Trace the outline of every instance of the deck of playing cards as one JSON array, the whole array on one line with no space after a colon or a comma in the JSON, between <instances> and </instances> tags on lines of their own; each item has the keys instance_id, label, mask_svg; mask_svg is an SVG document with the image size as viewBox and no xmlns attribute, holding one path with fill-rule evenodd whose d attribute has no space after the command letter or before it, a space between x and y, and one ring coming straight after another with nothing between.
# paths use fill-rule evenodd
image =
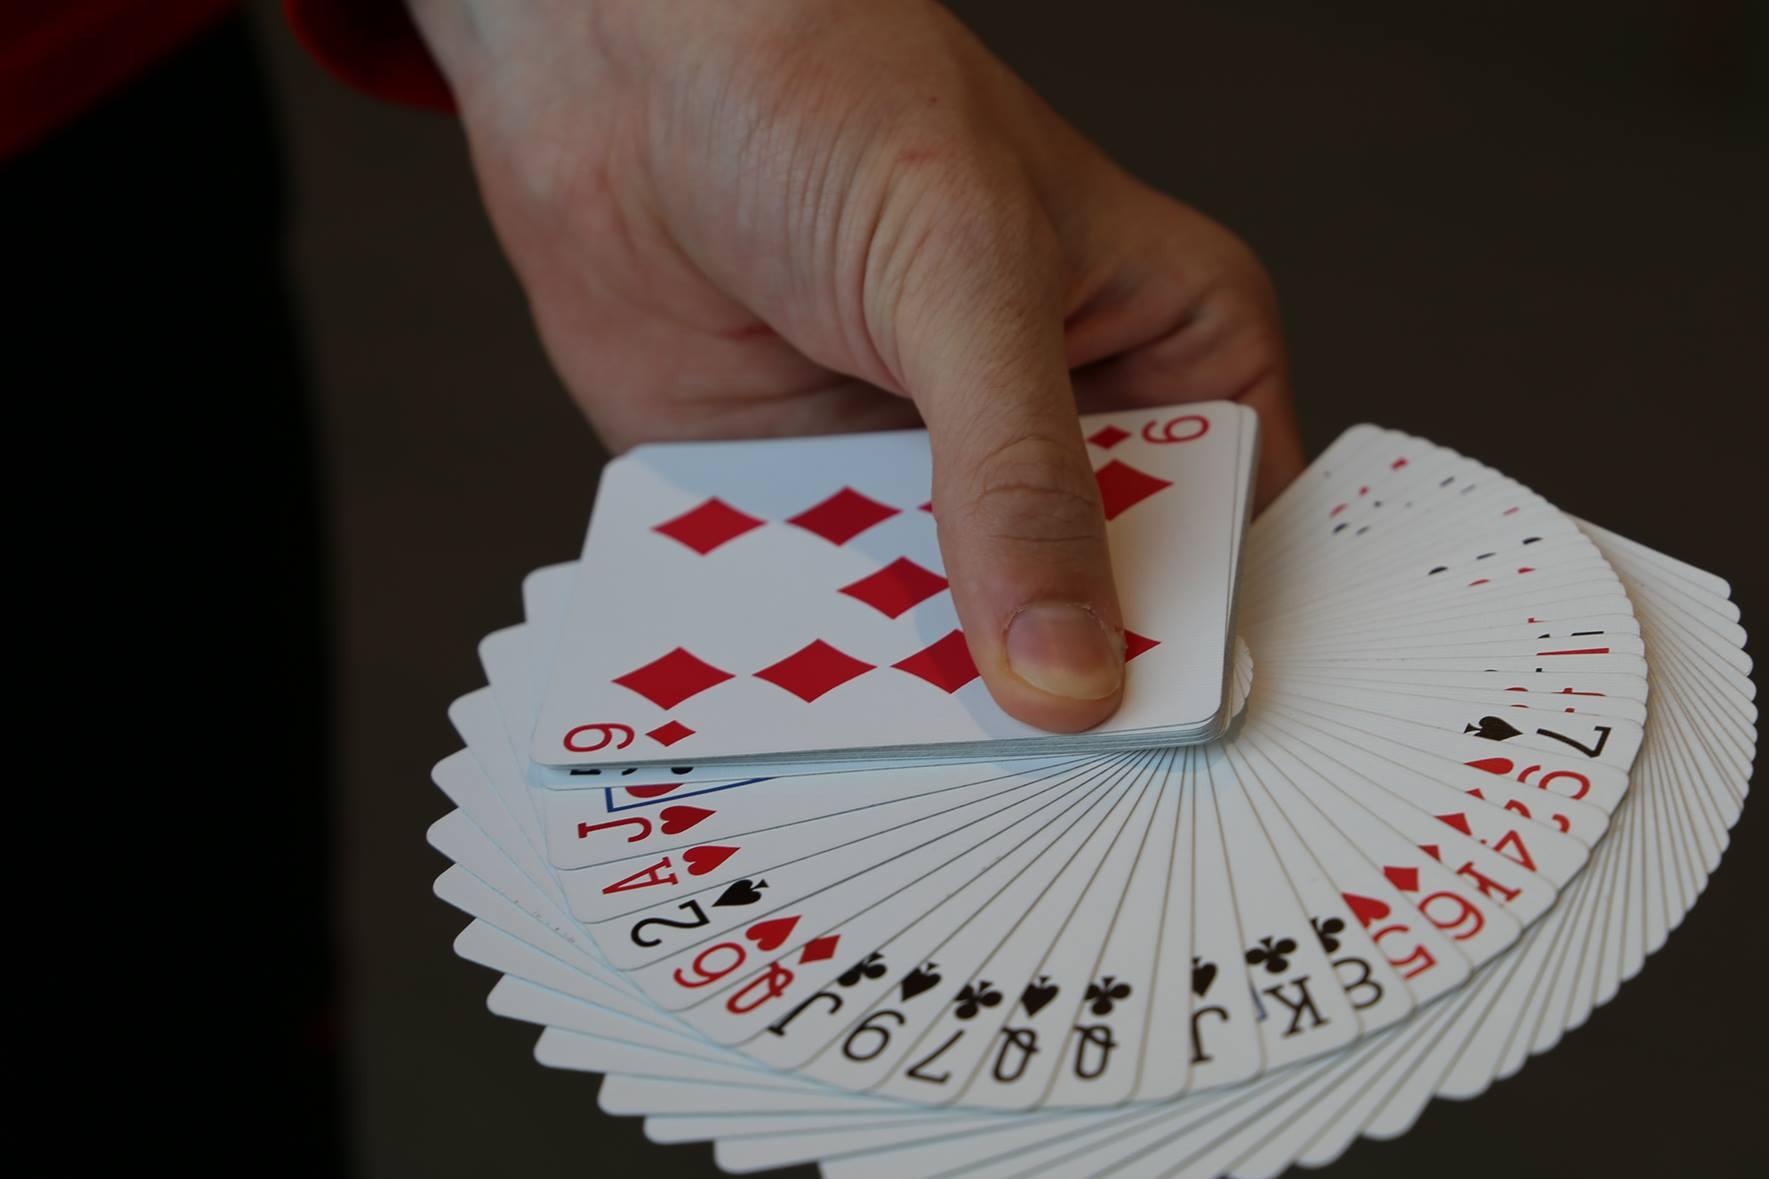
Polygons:
<instances>
[{"instance_id":1,"label":"deck of playing cards","mask_svg":"<svg viewBox=\"0 0 1769 1179\"><path fill-rule=\"evenodd\" d=\"M1045 733L1010 717L993 701L970 658L949 591L936 537L928 442L921 430L828 438L647 446L609 463L603 478L528 754L556 772L650 764L779 765L795 762L1114 751L1214 739L1227 724L1233 576L1248 514L1258 435L1256 415L1228 402L1162 412L1102 414L1086 420L1124 611L1131 688L1116 716L1085 735Z\"/></svg>"},{"instance_id":2,"label":"deck of playing cards","mask_svg":"<svg viewBox=\"0 0 1769 1179\"><path fill-rule=\"evenodd\" d=\"M1244 530L1257 435L1246 411L1215 403L1085 419L1130 635L1124 709L1097 732L1057 737L1024 728L995 708L966 657L931 527L926 439L917 434L645 448L609 467L581 560L535 572L522 587L526 620L481 642L488 684L450 709L466 747L437 764L434 779L458 808L431 827L430 842L452 861L435 891L471 917L456 952L503 974L489 1001L497 1014L541 1025L541 1063L602 1073L601 1107L641 1117L657 1142L709 1141L732 1172L817 1161L829 1177L1264 1176L1333 1160L1358 1136L1402 1133L1433 1096L1471 1097L1549 1047L1636 972L1694 902L1741 811L1754 756L1756 711L1738 615L1724 581L1564 514L1508 477L1427 441L1367 425L1350 430Z\"/></svg>"}]
</instances>

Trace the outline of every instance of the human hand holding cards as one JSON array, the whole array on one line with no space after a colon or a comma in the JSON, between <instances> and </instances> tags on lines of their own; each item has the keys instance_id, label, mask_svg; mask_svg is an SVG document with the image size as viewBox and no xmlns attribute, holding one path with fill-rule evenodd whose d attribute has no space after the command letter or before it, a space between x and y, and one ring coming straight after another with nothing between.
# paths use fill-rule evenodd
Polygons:
<instances>
[{"instance_id":1,"label":"human hand holding cards","mask_svg":"<svg viewBox=\"0 0 1769 1179\"><path fill-rule=\"evenodd\" d=\"M480 160L519 166L486 184L556 363L607 441L801 435L927 423L921 432L641 447L610 467L580 560L529 577L522 620L480 644L487 682L449 712L464 745L433 772L455 808L428 835L452 862L435 891L471 917L456 952L499 973L491 1010L539 1026L542 1064L605 1074L596 1100L661 1142L708 1141L733 1172L816 1161L829 1179L976 1177L1257 1179L1332 1160L1360 1135L1398 1135L1434 1095L1473 1096L1588 1019L1687 913L1739 817L1754 754L1756 713L1737 611L1720 579L1565 515L1518 482L1444 447L1387 429L1353 427L1303 473L1270 285L1246 248L1197 212L1132 181L1052 114L936 4L813 5L703 6L685 71L676 5L618 5L605 20L548 28L542 4L499 15L497 38L462 37L465 21L425 28L447 62ZM620 142L561 134L549 112L620 108L656 116ZM673 85L711 76L778 102L704 104ZM782 94L775 81L833 61L829 82ZM594 69L605 29L619 33L623 69ZM1265 509L1242 538L1252 484Z\"/></svg>"},{"instance_id":2,"label":"human hand holding cards","mask_svg":"<svg viewBox=\"0 0 1769 1179\"><path fill-rule=\"evenodd\" d=\"M1086 416L1080 424L1108 540L1116 599L1102 605L1034 601L1009 614L1007 638L978 643L965 627L942 552L928 438L919 430L811 439L646 446L609 463L601 486L531 749L537 764L567 769L677 763L1000 756L1128 749L1212 739L1225 727L1235 568L1249 510L1259 439L1257 417L1234 403L1208 403ZM1041 639L1019 631L1077 625L1098 630L1122 665L1122 704L1114 714L1083 734L1048 734L1007 713L980 672L978 661L999 660L995 684L1017 677L1012 653ZM1049 612L1080 616L1052 623L1038 617Z\"/></svg>"}]
</instances>

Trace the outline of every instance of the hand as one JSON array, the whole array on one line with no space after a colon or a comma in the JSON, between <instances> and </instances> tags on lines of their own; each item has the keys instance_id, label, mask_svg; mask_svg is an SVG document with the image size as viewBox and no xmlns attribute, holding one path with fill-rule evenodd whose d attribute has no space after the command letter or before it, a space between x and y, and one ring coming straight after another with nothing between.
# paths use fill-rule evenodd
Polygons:
<instances>
[{"instance_id":1,"label":"hand","mask_svg":"<svg viewBox=\"0 0 1769 1179\"><path fill-rule=\"evenodd\" d=\"M1212 398L1234 398L1258 411L1265 432L1257 498L1267 500L1302 467L1273 292L1256 258L1220 225L1133 180L1073 131L938 5L922 0L410 0L423 33L457 93L487 207L527 293L550 358L602 437L615 449L650 440L777 435L925 425L931 434L938 533L959 615L981 676L1006 711L1044 729L1083 730L1110 716L1122 695L1122 628L1098 497L1076 412Z\"/></svg>"}]
</instances>

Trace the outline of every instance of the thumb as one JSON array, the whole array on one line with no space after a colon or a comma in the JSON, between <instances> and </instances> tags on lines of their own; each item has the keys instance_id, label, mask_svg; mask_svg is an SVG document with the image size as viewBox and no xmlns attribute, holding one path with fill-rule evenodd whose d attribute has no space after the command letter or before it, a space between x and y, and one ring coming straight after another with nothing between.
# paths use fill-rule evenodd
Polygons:
<instances>
[{"instance_id":1,"label":"thumb","mask_svg":"<svg viewBox=\"0 0 1769 1179\"><path fill-rule=\"evenodd\" d=\"M907 289L931 294L897 301L895 341L905 385L929 427L933 457L934 511L950 586L974 663L995 699L1007 713L1041 728L1073 732L1096 725L1114 713L1123 694L1123 632L1098 489L1081 435L1063 340L1062 268L1053 233L1038 215L1005 216L997 203L987 224L923 238L929 254L915 262L924 272Z\"/></svg>"}]
</instances>

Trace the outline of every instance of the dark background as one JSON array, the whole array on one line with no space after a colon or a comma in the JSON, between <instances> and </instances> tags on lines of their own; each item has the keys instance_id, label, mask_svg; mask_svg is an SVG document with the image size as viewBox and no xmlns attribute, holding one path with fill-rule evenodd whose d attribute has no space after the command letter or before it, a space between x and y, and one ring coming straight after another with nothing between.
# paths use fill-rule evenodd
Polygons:
<instances>
[{"instance_id":1,"label":"dark background","mask_svg":"<svg viewBox=\"0 0 1769 1179\"><path fill-rule=\"evenodd\" d=\"M1412 430L1499 466L1571 510L1731 579L1747 625L1769 625L1763 534L1769 183L1769 42L1753 2L1439 5L1407 3L1029 2L958 3L957 10L1056 107L1135 172L1234 227L1264 255L1284 300L1305 435L1312 451L1362 419ZM480 209L458 129L450 120L378 105L332 83L292 42L272 5L254 7L251 21L269 70L290 186L288 250L318 421L332 613L334 771L310 783L331 799L342 1003L336 1027L345 1097L344 1154L366 1176L714 1175L706 1147L650 1147L636 1122L598 1114L595 1078L545 1071L528 1058L533 1032L483 1011L492 977L449 952L463 918L428 893L444 862L423 844L424 827L447 808L427 769L456 745L444 707L481 682L475 640L519 618L518 580L528 569L576 553L602 455L548 368ZM1761 803L1746 815L1707 896L1640 978L1557 1049L1473 1103L1436 1102L1400 1142L1357 1144L1332 1175L1764 1174L1761 902L1768 874Z\"/></svg>"}]
</instances>

